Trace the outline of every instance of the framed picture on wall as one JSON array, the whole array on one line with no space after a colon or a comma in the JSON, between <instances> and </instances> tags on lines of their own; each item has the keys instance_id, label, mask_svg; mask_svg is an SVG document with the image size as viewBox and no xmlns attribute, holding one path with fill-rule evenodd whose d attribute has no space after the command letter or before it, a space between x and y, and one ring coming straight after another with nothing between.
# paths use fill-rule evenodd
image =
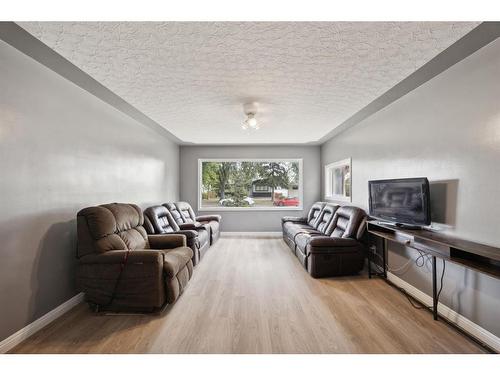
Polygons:
<instances>
[{"instance_id":1,"label":"framed picture on wall","mask_svg":"<svg viewBox=\"0 0 500 375\"><path fill-rule=\"evenodd\" d=\"M349 158L326 165L324 171L325 193L325 200L352 202L352 186L351 188L352 175L351 158Z\"/></svg>"}]
</instances>

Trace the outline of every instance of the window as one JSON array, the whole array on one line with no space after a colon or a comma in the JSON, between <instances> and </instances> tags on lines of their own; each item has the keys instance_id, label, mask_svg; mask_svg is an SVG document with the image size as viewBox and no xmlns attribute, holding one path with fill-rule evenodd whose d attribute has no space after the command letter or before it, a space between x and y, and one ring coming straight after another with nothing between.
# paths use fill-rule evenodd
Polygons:
<instances>
[{"instance_id":1,"label":"window","mask_svg":"<svg viewBox=\"0 0 500 375\"><path fill-rule=\"evenodd\" d=\"M251 159L198 159L198 210L302 210L302 159L273 159L269 160Z\"/></svg>"},{"instance_id":2,"label":"window","mask_svg":"<svg viewBox=\"0 0 500 375\"><path fill-rule=\"evenodd\" d=\"M351 158L329 164L325 166L324 176L325 186L325 199L339 201L351 201Z\"/></svg>"},{"instance_id":3,"label":"window","mask_svg":"<svg viewBox=\"0 0 500 375\"><path fill-rule=\"evenodd\" d=\"M255 185L254 186L254 191L257 192L266 192L270 191L271 188L269 186Z\"/></svg>"}]
</instances>

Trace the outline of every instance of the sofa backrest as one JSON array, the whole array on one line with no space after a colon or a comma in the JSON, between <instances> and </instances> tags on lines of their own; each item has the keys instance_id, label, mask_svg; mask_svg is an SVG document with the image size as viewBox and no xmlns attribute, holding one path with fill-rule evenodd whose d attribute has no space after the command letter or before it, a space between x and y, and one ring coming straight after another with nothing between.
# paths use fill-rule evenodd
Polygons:
<instances>
[{"instance_id":1,"label":"sofa backrest","mask_svg":"<svg viewBox=\"0 0 500 375\"><path fill-rule=\"evenodd\" d=\"M183 217L185 223L191 223L196 222L196 216L191 206L188 202L176 202L175 205L182 216L182 219Z\"/></svg>"},{"instance_id":2,"label":"sofa backrest","mask_svg":"<svg viewBox=\"0 0 500 375\"><path fill-rule=\"evenodd\" d=\"M145 249L149 248L149 243L145 228L143 227L144 217L141 209L136 204L116 203L84 208L77 213L77 230L78 238L77 253L78 257L93 253L101 253L113 250L126 250Z\"/></svg>"},{"instance_id":3,"label":"sofa backrest","mask_svg":"<svg viewBox=\"0 0 500 375\"><path fill-rule=\"evenodd\" d=\"M181 213L178 209L176 205L173 203L164 203L163 206L166 207L169 212L172 216L173 219L178 225L183 224L185 223L184 219Z\"/></svg>"},{"instance_id":4,"label":"sofa backrest","mask_svg":"<svg viewBox=\"0 0 500 375\"><path fill-rule=\"evenodd\" d=\"M144 211L145 221L148 221L151 225L154 234L162 234L174 232L181 230L166 207L162 206L153 206L148 208ZM145 225L147 231L149 226Z\"/></svg>"},{"instance_id":5,"label":"sofa backrest","mask_svg":"<svg viewBox=\"0 0 500 375\"><path fill-rule=\"evenodd\" d=\"M364 223L364 219L366 215L364 211L358 207L348 206L343 206L337 209L332 219L325 232L328 235L332 237L349 238L358 238L361 224Z\"/></svg>"},{"instance_id":6,"label":"sofa backrest","mask_svg":"<svg viewBox=\"0 0 500 375\"><path fill-rule=\"evenodd\" d=\"M322 233L326 233L326 231L330 223L333 219L335 213L340 206L335 204L325 204L322 210L321 211L316 223L316 229Z\"/></svg>"},{"instance_id":7,"label":"sofa backrest","mask_svg":"<svg viewBox=\"0 0 500 375\"><path fill-rule=\"evenodd\" d=\"M311 227L316 228L317 226L317 222L321 212L325 204L325 202L315 202L311 207L308 214L307 218L307 222Z\"/></svg>"}]
</instances>

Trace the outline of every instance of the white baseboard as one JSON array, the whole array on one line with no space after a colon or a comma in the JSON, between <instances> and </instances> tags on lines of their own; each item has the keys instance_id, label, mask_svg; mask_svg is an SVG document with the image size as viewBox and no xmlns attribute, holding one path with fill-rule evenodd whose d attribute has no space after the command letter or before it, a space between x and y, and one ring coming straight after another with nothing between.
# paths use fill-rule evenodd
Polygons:
<instances>
[{"instance_id":1,"label":"white baseboard","mask_svg":"<svg viewBox=\"0 0 500 375\"><path fill-rule=\"evenodd\" d=\"M236 236L257 237L267 236L268 237L280 237L282 236L282 232L230 232L224 231L226 232L221 232L221 236L223 237Z\"/></svg>"},{"instance_id":2,"label":"white baseboard","mask_svg":"<svg viewBox=\"0 0 500 375\"><path fill-rule=\"evenodd\" d=\"M438 313L442 316L462 329L469 334L498 352L500 352L500 338L493 334L447 306L439 302L438 305ZM408 283L392 273L388 272L387 275L388 280L397 286L402 288L410 295L422 303L428 306L432 306L432 297Z\"/></svg>"},{"instance_id":3,"label":"white baseboard","mask_svg":"<svg viewBox=\"0 0 500 375\"><path fill-rule=\"evenodd\" d=\"M7 338L0 342L0 353L6 353L20 343L59 317L84 300L84 293L80 293L70 299L49 312L13 334Z\"/></svg>"}]
</instances>

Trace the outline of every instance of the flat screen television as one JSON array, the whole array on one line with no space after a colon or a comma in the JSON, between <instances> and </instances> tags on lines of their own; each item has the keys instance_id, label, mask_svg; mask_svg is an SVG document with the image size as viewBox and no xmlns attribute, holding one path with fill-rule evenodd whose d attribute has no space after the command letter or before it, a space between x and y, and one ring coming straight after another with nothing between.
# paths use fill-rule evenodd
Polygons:
<instances>
[{"instance_id":1,"label":"flat screen television","mask_svg":"<svg viewBox=\"0 0 500 375\"><path fill-rule=\"evenodd\" d=\"M399 179L377 180L369 181L369 207L370 215L375 218L395 223L397 225L404 225L423 226L431 224L429 183L427 178L409 178Z\"/></svg>"}]
</instances>

